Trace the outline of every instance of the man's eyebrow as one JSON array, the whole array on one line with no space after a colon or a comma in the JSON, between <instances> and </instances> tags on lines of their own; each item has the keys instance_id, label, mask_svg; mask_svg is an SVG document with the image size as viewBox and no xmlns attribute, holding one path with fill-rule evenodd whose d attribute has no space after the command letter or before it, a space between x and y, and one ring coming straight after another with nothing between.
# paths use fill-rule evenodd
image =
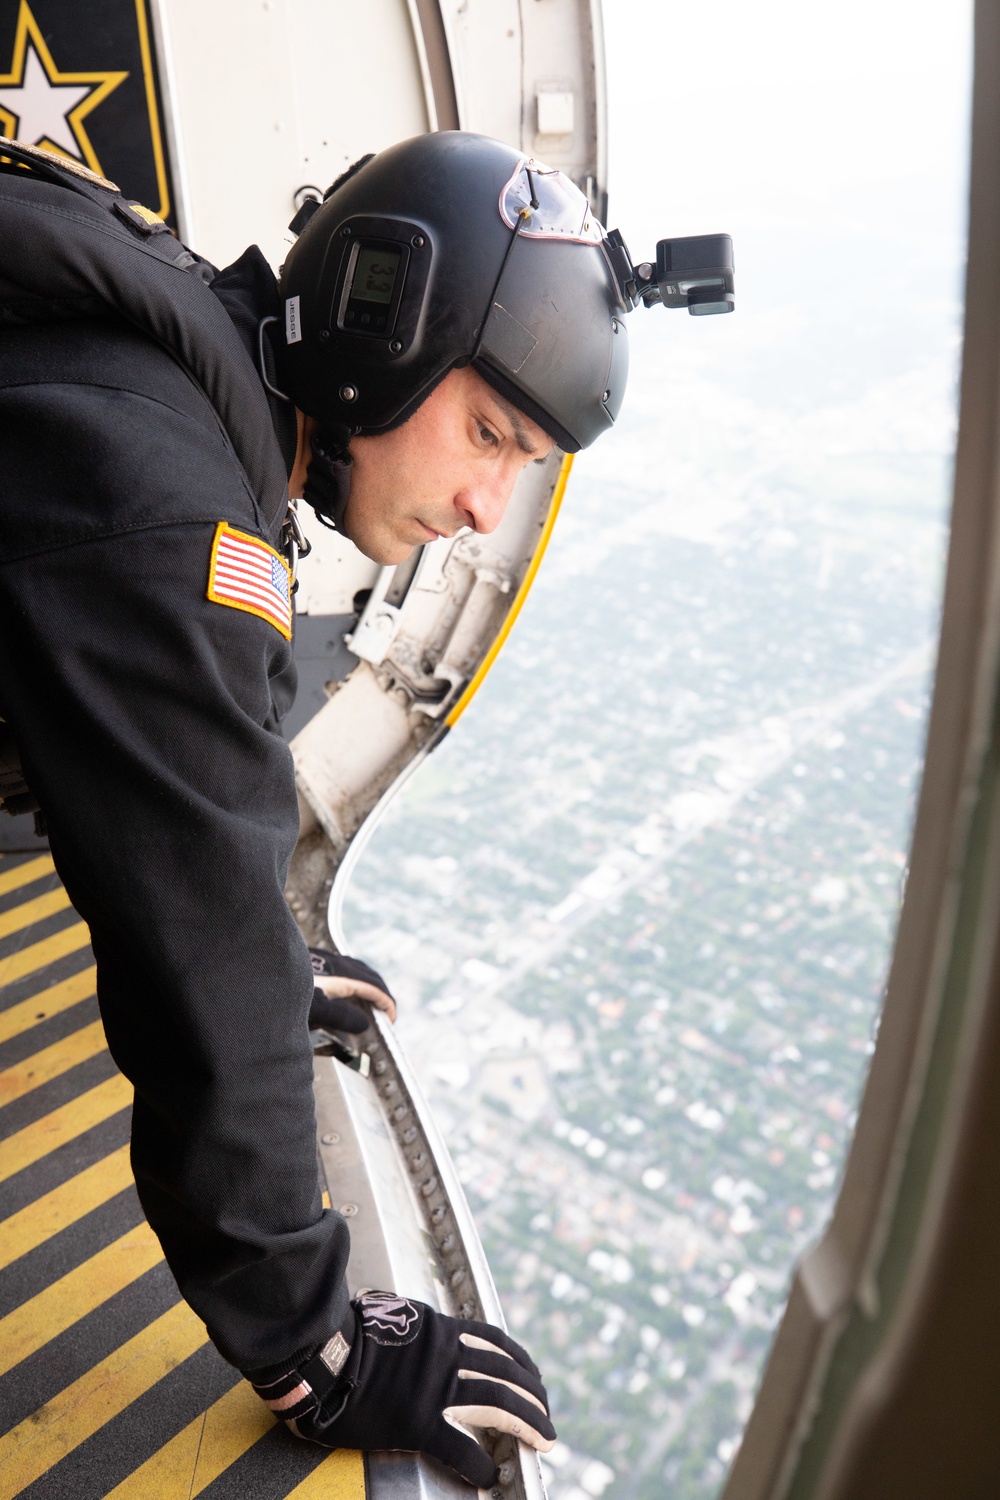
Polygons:
<instances>
[{"instance_id":1,"label":"man's eyebrow","mask_svg":"<svg viewBox=\"0 0 1000 1500\"><path fill-rule=\"evenodd\" d=\"M531 456L535 454L536 448L529 436L525 426L523 416L515 406L497 392L491 390L491 395L493 399L505 415L511 426L517 446L526 455ZM537 463L544 459L536 459Z\"/></svg>"}]
</instances>

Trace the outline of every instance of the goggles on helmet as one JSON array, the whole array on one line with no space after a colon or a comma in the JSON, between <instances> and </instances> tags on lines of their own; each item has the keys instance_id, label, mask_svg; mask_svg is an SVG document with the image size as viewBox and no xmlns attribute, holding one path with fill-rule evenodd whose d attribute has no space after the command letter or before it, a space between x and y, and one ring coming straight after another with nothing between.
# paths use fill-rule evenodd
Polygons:
<instances>
[{"instance_id":1,"label":"goggles on helmet","mask_svg":"<svg viewBox=\"0 0 1000 1500\"><path fill-rule=\"evenodd\" d=\"M525 157L520 162L501 192L499 202L500 215L506 225L523 237L565 240L596 246L601 244L605 234L583 192L562 172Z\"/></svg>"}]
</instances>

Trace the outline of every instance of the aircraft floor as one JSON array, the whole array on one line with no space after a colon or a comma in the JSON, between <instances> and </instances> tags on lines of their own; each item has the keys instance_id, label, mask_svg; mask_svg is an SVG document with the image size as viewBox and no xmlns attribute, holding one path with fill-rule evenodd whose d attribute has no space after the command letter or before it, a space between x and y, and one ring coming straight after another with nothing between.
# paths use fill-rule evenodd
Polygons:
<instances>
[{"instance_id":1,"label":"aircraft floor","mask_svg":"<svg viewBox=\"0 0 1000 1500\"><path fill-rule=\"evenodd\" d=\"M139 1206L128 1163L131 1090L107 1052L97 1007L88 932L71 907L46 854L0 857L0 1500L189 1500L196 1495L211 1500L365 1500L363 1456L352 1452L325 1453L288 1436L209 1343L203 1325L184 1304Z\"/></svg>"}]
</instances>

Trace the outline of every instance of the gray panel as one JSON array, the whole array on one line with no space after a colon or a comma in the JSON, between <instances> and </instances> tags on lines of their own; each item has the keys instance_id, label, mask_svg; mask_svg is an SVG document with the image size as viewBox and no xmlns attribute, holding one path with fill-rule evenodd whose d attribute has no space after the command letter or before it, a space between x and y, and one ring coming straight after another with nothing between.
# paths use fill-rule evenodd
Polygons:
<instances>
[{"instance_id":1,"label":"gray panel","mask_svg":"<svg viewBox=\"0 0 1000 1500\"><path fill-rule=\"evenodd\" d=\"M28 813L12 816L0 811L0 852L6 853L31 852L44 852L49 848L47 836L39 837L34 830L34 814Z\"/></svg>"},{"instance_id":2,"label":"gray panel","mask_svg":"<svg viewBox=\"0 0 1000 1500\"><path fill-rule=\"evenodd\" d=\"M352 1248L346 1277L352 1296L364 1288L387 1289L442 1307L445 1275L437 1260L434 1244L417 1210L406 1168L389 1128L372 1078L367 1078L329 1057L315 1056L314 1065L320 1155L333 1207L348 1217Z\"/></svg>"},{"instance_id":3,"label":"gray panel","mask_svg":"<svg viewBox=\"0 0 1000 1500\"><path fill-rule=\"evenodd\" d=\"M289 742L328 702L327 683L344 680L359 660L344 644L343 636L357 623L357 614L341 615L296 615L294 633L295 660L298 672L298 688L295 701L282 723L283 735Z\"/></svg>"},{"instance_id":4,"label":"gray panel","mask_svg":"<svg viewBox=\"0 0 1000 1500\"><path fill-rule=\"evenodd\" d=\"M475 1491L452 1471L429 1457L414 1453L398 1452L370 1452L366 1454L366 1490L369 1500L469 1500Z\"/></svg>"}]
</instances>

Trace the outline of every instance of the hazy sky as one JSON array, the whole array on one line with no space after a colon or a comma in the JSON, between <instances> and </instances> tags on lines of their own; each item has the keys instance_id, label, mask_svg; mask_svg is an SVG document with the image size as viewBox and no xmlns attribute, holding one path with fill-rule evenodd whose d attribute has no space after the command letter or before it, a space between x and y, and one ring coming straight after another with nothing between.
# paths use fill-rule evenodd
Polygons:
<instances>
[{"instance_id":1,"label":"hazy sky","mask_svg":"<svg viewBox=\"0 0 1000 1500\"><path fill-rule=\"evenodd\" d=\"M796 229L905 235L915 227L947 233L955 199L953 164L966 136L971 5L967 0L841 0L837 7L791 0L717 0L711 7L654 0L604 0L604 17L610 104L611 180L615 210L646 235L667 224L672 234L725 226L737 231Z\"/></svg>"},{"instance_id":2,"label":"hazy sky","mask_svg":"<svg viewBox=\"0 0 1000 1500\"><path fill-rule=\"evenodd\" d=\"M711 499L713 478L732 495L766 469L801 471L806 490L827 463L848 454L923 454L947 465L953 448L964 254L972 5L966 0L845 0L835 8L789 0L720 0L710 8L647 0L604 0L610 143L610 224L621 227L636 260L652 255L657 237L725 230L735 238L737 305L733 316L706 319L641 307L629 319L632 377L619 430L580 459L578 481L659 474L668 507L681 487L683 466L697 472L700 501Z\"/></svg>"},{"instance_id":3,"label":"hazy sky","mask_svg":"<svg viewBox=\"0 0 1000 1500\"><path fill-rule=\"evenodd\" d=\"M833 395L858 394L871 380L902 373L927 356L939 362L956 329L964 235L971 22L970 0L843 0L836 8L788 0L720 0L711 7L651 0L604 0L610 143L610 221L621 227L636 258L648 256L659 236L726 230L734 236L737 272L736 317L708 320L640 311L629 321L633 342L647 343L654 319L664 318L658 339L707 363L729 385L738 385L772 405L805 409Z\"/></svg>"}]
</instances>

